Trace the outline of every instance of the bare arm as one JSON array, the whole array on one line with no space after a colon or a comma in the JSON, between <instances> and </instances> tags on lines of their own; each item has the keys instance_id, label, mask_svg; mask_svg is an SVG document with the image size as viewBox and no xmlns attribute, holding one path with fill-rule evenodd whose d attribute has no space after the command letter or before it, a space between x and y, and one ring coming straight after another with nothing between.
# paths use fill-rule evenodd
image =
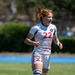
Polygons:
<instances>
[{"instance_id":1,"label":"bare arm","mask_svg":"<svg viewBox=\"0 0 75 75\"><path fill-rule=\"evenodd\" d=\"M33 45L33 42L35 42L31 40L34 36L31 34L29 32L25 40L24 41L25 43L29 45Z\"/></svg>"},{"instance_id":2,"label":"bare arm","mask_svg":"<svg viewBox=\"0 0 75 75\"><path fill-rule=\"evenodd\" d=\"M33 41L32 38L35 36L33 35L30 33L29 33L26 38L24 42L29 45L33 45L37 47L41 46L40 45L40 43L38 42Z\"/></svg>"},{"instance_id":3,"label":"bare arm","mask_svg":"<svg viewBox=\"0 0 75 75\"><path fill-rule=\"evenodd\" d=\"M57 46L59 46L60 49L64 48L63 47L62 43L60 42L57 35L54 35L53 40Z\"/></svg>"}]
</instances>

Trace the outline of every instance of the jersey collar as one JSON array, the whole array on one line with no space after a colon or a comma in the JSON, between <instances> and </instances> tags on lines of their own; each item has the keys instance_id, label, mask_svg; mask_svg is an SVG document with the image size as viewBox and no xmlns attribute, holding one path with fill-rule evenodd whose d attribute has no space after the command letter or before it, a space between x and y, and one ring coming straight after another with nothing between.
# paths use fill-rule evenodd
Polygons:
<instances>
[{"instance_id":1,"label":"jersey collar","mask_svg":"<svg viewBox=\"0 0 75 75\"><path fill-rule=\"evenodd\" d=\"M47 27L51 24L47 25L44 25L42 21L41 24L45 27Z\"/></svg>"}]
</instances>

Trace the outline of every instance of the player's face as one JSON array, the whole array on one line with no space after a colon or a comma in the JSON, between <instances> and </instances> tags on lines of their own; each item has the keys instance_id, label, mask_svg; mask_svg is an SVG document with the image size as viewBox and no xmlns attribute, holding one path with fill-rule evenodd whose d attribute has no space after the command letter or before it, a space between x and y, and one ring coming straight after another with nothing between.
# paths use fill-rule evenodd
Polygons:
<instances>
[{"instance_id":1,"label":"player's face","mask_svg":"<svg viewBox=\"0 0 75 75\"><path fill-rule=\"evenodd\" d=\"M47 15L46 17L49 22L53 21L52 20L52 16L53 17L52 13L49 13L48 17Z\"/></svg>"},{"instance_id":2,"label":"player's face","mask_svg":"<svg viewBox=\"0 0 75 75\"><path fill-rule=\"evenodd\" d=\"M44 17L43 16L43 21L44 21L49 24L50 22L51 24L53 15L52 13L48 13L50 14L48 15Z\"/></svg>"}]
</instances>

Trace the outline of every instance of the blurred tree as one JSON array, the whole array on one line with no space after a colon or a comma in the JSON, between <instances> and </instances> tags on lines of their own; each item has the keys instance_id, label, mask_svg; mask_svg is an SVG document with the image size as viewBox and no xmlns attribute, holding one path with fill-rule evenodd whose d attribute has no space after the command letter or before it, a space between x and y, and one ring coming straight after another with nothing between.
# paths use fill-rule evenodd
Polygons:
<instances>
[{"instance_id":1,"label":"blurred tree","mask_svg":"<svg viewBox=\"0 0 75 75\"><path fill-rule=\"evenodd\" d=\"M17 11L16 7L16 3L15 0L0 0L0 6L1 4L0 11L0 20L2 20L4 22L10 21L14 19L15 17L15 15Z\"/></svg>"},{"instance_id":2,"label":"blurred tree","mask_svg":"<svg viewBox=\"0 0 75 75\"><path fill-rule=\"evenodd\" d=\"M33 17L36 6L36 0L17 0L17 8L20 13L20 14L24 14L28 16L28 18L31 23L32 26L33 22Z\"/></svg>"},{"instance_id":3,"label":"blurred tree","mask_svg":"<svg viewBox=\"0 0 75 75\"><path fill-rule=\"evenodd\" d=\"M58 7L56 8L59 8L60 13L59 17L60 16L62 22L60 23L62 23L61 26L62 24L61 30L62 30L66 27L64 26L65 24L64 23L66 18L66 25L68 20L70 22L74 19L75 21L75 10L74 12L75 8L75 1L73 0L53 0L54 4ZM58 12L58 11L57 10L57 12ZM69 27L69 24L68 25ZM71 27L71 24L70 25Z\"/></svg>"},{"instance_id":4,"label":"blurred tree","mask_svg":"<svg viewBox=\"0 0 75 75\"><path fill-rule=\"evenodd\" d=\"M62 16L67 15L67 16L70 15L75 16L75 10L74 12L75 8L75 1L73 0L0 0L0 7L1 5L0 10L0 14L5 21L7 19L8 20L8 21L12 20L13 18L14 20L15 15L14 14L18 13L16 14L22 14L23 16L23 14L27 16L28 16L29 22L30 20L32 24L34 20L34 19L32 18L36 16L33 14L37 13L34 11L38 10L36 9L41 6L46 8L54 10L53 11L55 20L56 20L60 21L58 19L62 18L63 20ZM14 15L12 16L14 17L10 18L10 20L8 19L7 18L8 17L8 15ZM3 17L6 16L5 18ZM65 11L65 15L64 13Z\"/></svg>"},{"instance_id":5,"label":"blurred tree","mask_svg":"<svg viewBox=\"0 0 75 75\"><path fill-rule=\"evenodd\" d=\"M75 1L73 0L60 0L56 1L58 0L53 0L54 4L58 7L56 8L59 8L62 13L63 11L66 12L67 15L70 15L75 16L75 10L74 12L75 8Z\"/></svg>"}]
</instances>

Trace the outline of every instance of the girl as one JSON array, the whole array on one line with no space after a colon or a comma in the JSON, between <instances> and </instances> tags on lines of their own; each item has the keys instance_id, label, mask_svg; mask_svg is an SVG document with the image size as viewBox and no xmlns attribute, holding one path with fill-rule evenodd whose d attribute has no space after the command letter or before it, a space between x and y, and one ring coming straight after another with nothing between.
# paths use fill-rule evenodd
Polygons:
<instances>
[{"instance_id":1,"label":"girl","mask_svg":"<svg viewBox=\"0 0 75 75\"><path fill-rule=\"evenodd\" d=\"M32 54L32 65L33 75L47 75L48 71L50 68L50 63L51 49L52 40L54 40L54 41L57 45L57 47L58 45L61 50L62 48L62 44L59 40L57 34L57 30L56 26L52 24L52 19L53 15L52 10L42 9L44 8L38 8L37 15L37 19L38 17L40 21L41 22L32 27L31 28L25 40L25 44L26 43L30 45L34 45L34 48ZM32 40L32 38L35 38L35 41Z\"/></svg>"}]
</instances>

